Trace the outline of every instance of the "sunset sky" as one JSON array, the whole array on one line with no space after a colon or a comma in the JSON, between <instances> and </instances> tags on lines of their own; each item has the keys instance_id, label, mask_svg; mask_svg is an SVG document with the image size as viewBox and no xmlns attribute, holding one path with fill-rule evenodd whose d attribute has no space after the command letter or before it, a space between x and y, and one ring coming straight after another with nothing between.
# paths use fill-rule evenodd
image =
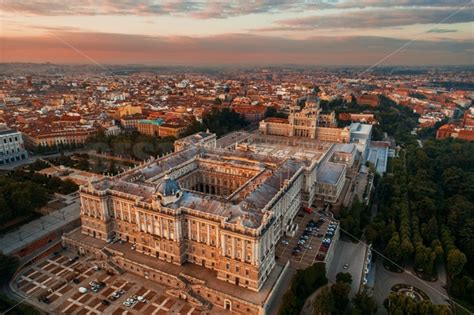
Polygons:
<instances>
[{"instance_id":1,"label":"sunset sky","mask_svg":"<svg viewBox=\"0 0 474 315\"><path fill-rule=\"evenodd\" d=\"M383 65L474 64L474 4L472 0L457 1L439 0L400 0L396 1L368 0L287 1L283 0L263 1L224 1L82 0L47 1L43 0L0 0L0 62L41 62L87 64L95 62L105 64L202 65L236 64L240 65L269 64L354 65L371 65L390 55ZM396 51L408 43L404 49Z\"/></svg>"}]
</instances>

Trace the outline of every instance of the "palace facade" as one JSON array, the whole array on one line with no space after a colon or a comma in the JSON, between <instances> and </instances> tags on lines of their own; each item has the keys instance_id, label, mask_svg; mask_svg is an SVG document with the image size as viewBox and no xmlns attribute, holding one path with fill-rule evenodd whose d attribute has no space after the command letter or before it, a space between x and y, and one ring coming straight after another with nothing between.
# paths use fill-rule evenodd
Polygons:
<instances>
[{"instance_id":1,"label":"palace facade","mask_svg":"<svg viewBox=\"0 0 474 315\"><path fill-rule=\"evenodd\" d=\"M320 100L308 95L303 105L291 105L288 119L282 118L275 118L271 117L261 121L259 125L259 129L262 134L283 136L290 137L301 137L313 139L321 141L327 141L341 143L349 143L350 139L350 132L349 128L337 128L337 124L334 112L323 114L318 101Z\"/></svg>"},{"instance_id":2,"label":"palace facade","mask_svg":"<svg viewBox=\"0 0 474 315\"><path fill-rule=\"evenodd\" d=\"M311 206L317 198L331 202L338 200L346 180L346 167L358 155L352 143L345 151L344 159L337 158L341 154L334 144L301 137L283 137L244 132L236 132L216 140L215 135L207 132L193 135L177 141L174 153L152 160L118 175L91 181L80 188L81 206L81 228L63 236L64 246L80 254L89 255L105 267L119 272L129 271L172 287L168 292L199 305L216 305L237 313L264 314L274 291L289 265L276 262L275 248L283 234L292 235L296 229L294 218L302 206ZM244 288L236 291L236 286Z\"/></svg>"}]
</instances>

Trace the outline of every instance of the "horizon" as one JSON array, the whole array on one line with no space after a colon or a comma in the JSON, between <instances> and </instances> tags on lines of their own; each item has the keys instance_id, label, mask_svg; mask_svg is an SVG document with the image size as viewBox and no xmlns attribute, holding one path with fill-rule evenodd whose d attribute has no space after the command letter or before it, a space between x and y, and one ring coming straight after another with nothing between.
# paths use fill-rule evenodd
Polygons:
<instances>
[{"instance_id":1,"label":"horizon","mask_svg":"<svg viewBox=\"0 0 474 315\"><path fill-rule=\"evenodd\" d=\"M0 65L20 65L24 64L39 65L64 66L85 67L96 67L103 70L102 66L115 67L154 67L177 68L183 67L192 68L234 68L243 69L258 66L258 69L273 68L298 67L297 68L305 67L318 68L364 68L371 67L371 64L362 64L358 65L344 64L302 64L281 63L265 64L257 63L239 64L235 63L219 64L168 64L136 63L110 63L104 62L99 65L92 63L83 63L79 62L75 63L60 63L49 61L40 62L15 61L11 62L0 62ZM413 65L399 64L379 65L372 68L374 70L388 68L428 68L461 67L474 67L474 64L462 63L458 64L431 64Z\"/></svg>"}]
</instances>

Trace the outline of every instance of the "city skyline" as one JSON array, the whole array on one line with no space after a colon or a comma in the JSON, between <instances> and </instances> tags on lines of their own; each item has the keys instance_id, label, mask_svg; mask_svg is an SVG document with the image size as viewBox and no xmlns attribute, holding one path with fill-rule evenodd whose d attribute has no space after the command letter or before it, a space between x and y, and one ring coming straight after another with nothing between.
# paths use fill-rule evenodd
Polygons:
<instances>
[{"instance_id":1,"label":"city skyline","mask_svg":"<svg viewBox=\"0 0 474 315\"><path fill-rule=\"evenodd\" d=\"M474 19L472 1L459 1L408 0L401 2L373 1L252 1L211 2L195 1L141 1L135 2L121 1L109 2L79 1L68 3L53 1L2 2L0 6L2 21L0 59L4 62L45 62L83 64L87 63L116 64L183 65L245 65L260 64L371 65L383 60L382 65L442 65L473 64L472 53L472 23Z\"/></svg>"}]
</instances>

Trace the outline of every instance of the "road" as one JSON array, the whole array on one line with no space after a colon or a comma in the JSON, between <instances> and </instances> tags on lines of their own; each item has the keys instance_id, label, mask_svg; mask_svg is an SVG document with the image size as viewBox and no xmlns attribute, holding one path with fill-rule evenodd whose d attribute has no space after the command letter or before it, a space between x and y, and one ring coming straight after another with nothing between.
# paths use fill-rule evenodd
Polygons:
<instances>
[{"instance_id":1,"label":"road","mask_svg":"<svg viewBox=\"0 0 474 315\"><path fill-rule=\"evenodd\" d=\"M351 296L354 296L358 291L360 285L363 272L366 248L365 244L361 242L357 243L347 242L340 239L337 244L332 262L328 272L328 278L330 282L335 283L336 281L336 275L340 272L349 272L352 276ZM346 264L350 266L346 269L342 268Z\"/></svg>"},{"instance_id":2,"label":"road","mask_svg":"<svg viewBox=\"0 0 474 315\"><path fill-rule=\"evenodd\" d=\"M384 314L383 302L389 294L393 285L398 284L403 284L412 285L421 289L428 295L434 304L447 304L447 291L442 287L444 284L441 279L436 282L428 282L420 279L409 270L402 273L397 273L389 271L383 266L383 260L379 256L376 262L376 272L374 289L374 293L373 295L379 305L379 311Z\"/></svg>"}]
</instances>

